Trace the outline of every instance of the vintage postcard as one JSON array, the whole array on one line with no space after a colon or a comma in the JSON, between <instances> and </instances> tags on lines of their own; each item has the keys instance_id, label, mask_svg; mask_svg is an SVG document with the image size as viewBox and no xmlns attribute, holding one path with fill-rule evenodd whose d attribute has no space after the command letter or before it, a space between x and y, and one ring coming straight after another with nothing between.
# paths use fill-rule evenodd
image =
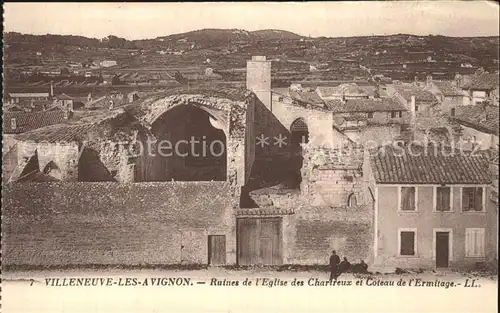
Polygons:
<instances>
[{"instance_id":1,"label":"vintage postcard","mask_svg":"<svg viewBox=\"0 0 500 313\"><path fill-rule=\"evenodd\" d=\"M430 312L496 312L498 283L499 3L484 1L414 1L356 2L70 3L4 3L1 250L1 310L6 313L105 312L173 312L177 313L294 312Z\"/></svg>"}]
</instances>

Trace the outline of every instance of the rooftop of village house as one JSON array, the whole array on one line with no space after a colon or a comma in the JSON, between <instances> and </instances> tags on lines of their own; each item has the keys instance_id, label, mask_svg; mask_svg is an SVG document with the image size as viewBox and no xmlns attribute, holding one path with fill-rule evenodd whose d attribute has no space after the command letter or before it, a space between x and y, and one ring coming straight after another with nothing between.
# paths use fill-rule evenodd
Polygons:
<instances>
[{"instance_id":1,"label":"rooftop of village house","mask_svg":"<svg viewBox=\"0 0 500 313\"><path fill-rule=\"evenodd\" d=\"M57 124L39 128L16 135L16 139L21 141L42 142L54 143L59 142L80 142L93 138L121 140L126 139L126 135L138 130L143 129L140 124L136 119L121 108L105 112L95 112L77 120L63 120Z\"/></svg>"},{"instance_id":2,"label":"rooftop of village house","mask_svg":"<svg viewBox=\"0 0 500 313\"><path fill-rule=\"evenodd\" d=\"M65 113L61 110L49 110L51 111L46 111L26 112L22 111L18 112L4 112L3 119L3 134L18 134L31 131L33 130L51 125L63 123L65 122ZM15 127L13 127L12 119L15 119Z\"/></svg>"},{"instance_id":3,"label":"rooftop of village house","mask_svg":"<svg viewBox=\"0 0 500 313\"><path fill-rule=\"evenodd\" d=\"M341 84L341 85L333 87L317 87L318 92L324 97L339 96L339 95L354 96L365 96L369 95L365 92L365 90L361 88L356 84Z\"/></svg>"},{"instance_id":4,"label":"rooftop of village house","mask_svg":"<svg viewBox=\"0 0 500 313\"><path fill-rule=\"evenodd\" d=\"M488 154L485 152L478 152L454 151L450 148L444 147L428 146L430 147L417 146L395 147L391 145L387 145L371 151L370 162L376 183L383 184L487 184L491 183L491 176L488 171Z\"/></svg>"},{"instance_id":5,"label":"rooftop of village house","mask_svg":"<svg viewBox=\"0 0 500 313\"><path fill-rule=\"evenodd\" d=\"M326 111L330 111L334 113L356 113L377 112L407 111L406 107L393 98L355 99L348 99L344 101L337 99L325 100L321 99L315 91L307 90L300 91L282 88L278 89L273 89L273 92L277 94L291 99L293 104L310 109Z\"/></svg>"},{"instance_id":6,"label":"rooftop of village house","mask_svg":"<svg viewBox=\"0 0 500 313\"><path fill-rule=\"evenodd\" d=\"M407 111L406 107L402 104L396 100L392 98L378 98L374 99L350 99L343 102L326 100L325 102L328 108L332 111L336 113L363 112L378 112L403 111Z\"/></svg>"},{"instance_id":7,"label":"rooftop of village house","mask_svg":"<svg viewBox=\"0 0 500 313\"><path fill-rule=\"evenodd\" d=\"M480 105L470 106L460 106L456 107L454 116L450 117L455 121L465 126L473 128L483 132L499 135L499 106L481 104Z\"/></svg>"},{"instance_id":8,"label":"rooftop of village house","mask_svg":"<svg viewBox=\"0 0 500 313\"><path fill-rule=\"evenodd\" d=\"M417 86L409 84L400 84L402 85L395 84L394 87L398 94L402 96L407 102L411 101L412 96L415 96L415 100L421 102L437 102L436 98L432 93Z\"/></svg>"},{"instance_id":9,"label":"rooftop of village house","mask_svg":"<svg viewBox=\"0 0 500 313\"><path fill-rule=\"evenodd\" d=\"M462 96L463 92L455 86L452 82L448 81L433 81L433 82L438 88L444 96Z\"/></svg>"}]
</instances>

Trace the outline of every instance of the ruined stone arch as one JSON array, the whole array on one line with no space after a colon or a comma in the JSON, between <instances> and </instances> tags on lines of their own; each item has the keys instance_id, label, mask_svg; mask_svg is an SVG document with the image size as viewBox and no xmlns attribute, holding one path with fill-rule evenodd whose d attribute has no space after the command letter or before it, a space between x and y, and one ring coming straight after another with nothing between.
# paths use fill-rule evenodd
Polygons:
<instances>
[{"instance_id":1,"label":"ruined stone arch","mask_svg":"<svg viewBox=\"0 0 500 313\"><path fill-rule=\"evenodd\" d=\"M246 115L247 103L243 100L240 101L198 94L175 94L177 95L168 96L151 101L147 101L143 102L142 107L143 115L139 117L143 124L150 130L152 135L158 139L163 135L157 131L163 123L162 119L168 119L168 115L175 114L181 118L183 117L177 113L180 111L189 111L197 114L201 111L208 116L208 123L215 129L219 130L223 133L225 149L223 156L224 160L225 172L224 176L218 175L212 180L223 180L228 181L233 185L243 185L245 182L245 145ZM145 177L144 181L166 180L171 177L176 181L175 177L180 177L175 172L177 166L173 166L172 172L162 179L156 178L149 179ZM210 174L206 174L205 176L199 179L182 177L181 180L210 180ZM175 127L181 127L181 122L169 120L173 124L177 123ZM185 125L190 126L197 124L195 123L184 123ZM204 125L208 125L205 121Z\"/></svg>"},{"instance_id":2,"label":"ruined stone arch","mask_svg":"<svg viewBox=\"0 0 500 313\"><path fill-rule=\"evenodd\" d=\"M223 131L228 138L231 134L231 131L235 132L238 127L244 127L244 121L242 120L241 113L244 109L242 105L228 99L209 97L201 95L176 95L157 100L150 105L149 104L150 111L145 115L143 119L147 125L151 125L170 110L183 105L189 105L194 106L206 112L221 124L223 125Z\"/></svg>"}]
</instances>

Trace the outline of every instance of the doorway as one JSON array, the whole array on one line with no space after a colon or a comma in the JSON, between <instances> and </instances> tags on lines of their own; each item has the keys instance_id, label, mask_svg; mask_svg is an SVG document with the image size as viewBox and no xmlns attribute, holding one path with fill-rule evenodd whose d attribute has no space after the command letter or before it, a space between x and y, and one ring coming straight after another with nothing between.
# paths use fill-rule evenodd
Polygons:
<instances>
[{"instance_id":1,"label":"doorway","mask_svg":"<svg viewBox=\"0 0 500 313\"><path fill-rule=\"evenodd\" d=\"M226 235L209 235L208 238L208 264L216 266L221 265L226 265Z\"/></svg>"},{"instance_id":2,"label":"doorway","mask_svg":"<svg viewBox=\"0 0 500 313\"><path fill-rule=\"evenodd\" d=\"M238 265L282 265L282 238L281 234L282 228L282 222L281 218L241 218L237 222Z\"/></svg>"},{"instance_id":3,"label":"doorway","mask_svg":"<svg viewBox=\"0 0 500 313\"><path fill-rule=\"evenodd\" d=\"M451 251L451 238L450 231L435 231L435 252L436 268L448 268L450 259Z\"/></svg>"}]
</instances>

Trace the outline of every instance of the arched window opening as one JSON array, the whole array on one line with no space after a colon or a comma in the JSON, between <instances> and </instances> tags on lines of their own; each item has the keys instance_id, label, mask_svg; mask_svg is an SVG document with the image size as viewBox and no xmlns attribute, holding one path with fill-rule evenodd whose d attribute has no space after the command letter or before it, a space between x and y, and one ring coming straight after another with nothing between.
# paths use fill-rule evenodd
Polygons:
<instances>
[{"instance_id":1,"label":"arched window opening","mask_svg":"<svg viewBox=\"0 0 500 313\"><path fill-rule=\"evenodd\" d=\"M54 177L54 178L61 179L61 172L59 167L52 161L51 161L44 167L43 172L46 176L47 175Z\"/></svg>"},{"instance_id":2,"label":"arched window opening","mask_svg":"<svg viewBox=\"0 0 500 313\"><path fill-rule=\"evenodd\" d=\"M309 139L309 134L307 125L305 122L302 118L298 118L292 123L290 128L291 136L291 144L295 146L299 145L301 143L308 143Z\"/></svg>"},{"instance_id":3,"label":"arched window opening","mask_svg":"<svg viewBox=\"0 0 500 313\"><path fill-rule=\"evenodd\" d=\"M357 205L357 198L355 194L353 193L351 193L348 197L348 204L347 202L348 207L356 207Z\"/></svg>"}]
</instances>

